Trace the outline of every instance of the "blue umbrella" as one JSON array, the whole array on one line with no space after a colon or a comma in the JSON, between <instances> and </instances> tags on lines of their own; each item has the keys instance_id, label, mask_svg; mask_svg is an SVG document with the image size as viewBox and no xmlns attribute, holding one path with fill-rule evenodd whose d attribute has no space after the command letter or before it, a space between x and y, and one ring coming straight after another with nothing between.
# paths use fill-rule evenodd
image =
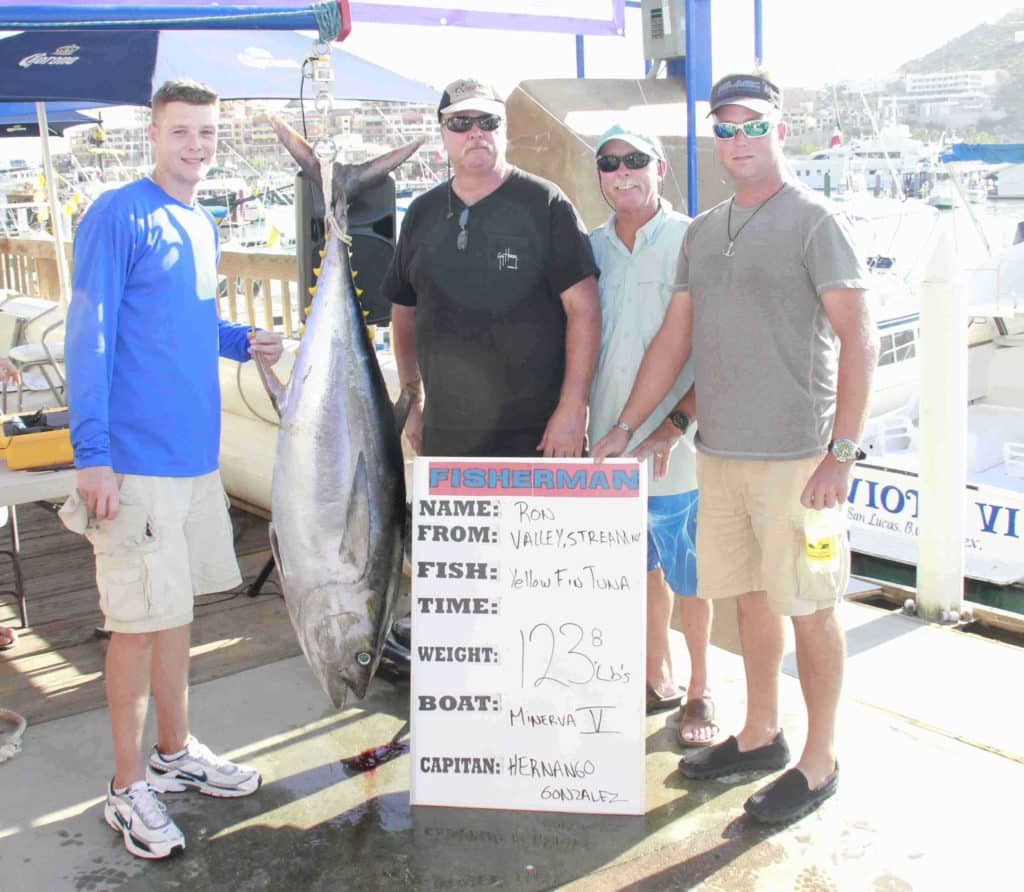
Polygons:
<instances>
[{"instance_id":1,"label":"blue umbrella","mask_svg":"<svg viewBox=\"0 0 1024 892\"><path fill-rule=\"evenodd\" d=\"M207 82L223 99L290 99L303 95L305 62L312 52L312 40L289 31L173 31L93 30L59 31L26 31L0 40L0 101L61 101L135 105L148 105L152 95L165 80L188 76ZM437 91L333 47L330 51L336 96L344 98L436 102ZM54 227L63 296L67 293L67 274L62 268L63 240L59 226ZM43 151L55 221L57 208L48 145L43 139ZM23 22L0 18L0 26L23 27ZM11 7L0 0L0 13Z\"/></svg>"},{"instance_id":2,"label":"blue umbrella","mask_svg":"<svg viewBox=\"0 0 1024 892\"><path fill-rule=\"evenodd\" d=\"M61 2L0 0L0 28L14 30L69 28L96 28L107 30L122 28L242 29L317 29L327 40L342 40L349 32L351 24L347 0L264 0L260 2L231 3L224 0L135 0L129 3L98 2L94 0L65 0Z\"/></svg>"},{"instance_id":3,"label":"blue umbrella","mask_svg":"<svg viewBox=\"0 0 1024 892\"><path fill-rule=\"evenodd\" d=\"M0 103L0 137L38 137L40 133L36 104L32 103ZM59 103L46 103L47 130L50 135L61 136L67 128L84 124L100 124L100 119L83 114L76 110L79 104Z\"/></svg>"},{"instance_id":4,"label":"blue umbrella","mask_svg":"<svg viewBox=\"0 0 1024 892\"><path fill-rule=\"evenodd\" d=\"M295 99L303 88L303 62L311 55L312 40L290 31L78 31L26 31L0 40L0 101L56 100L145 106L161 83L171 78L190 77L206 82L224 99ZM331 51L335 94L338 98L437 102L437 91L335 47ZM307 96L314 91L307 85Z\"/></svg>"}]
</instances>

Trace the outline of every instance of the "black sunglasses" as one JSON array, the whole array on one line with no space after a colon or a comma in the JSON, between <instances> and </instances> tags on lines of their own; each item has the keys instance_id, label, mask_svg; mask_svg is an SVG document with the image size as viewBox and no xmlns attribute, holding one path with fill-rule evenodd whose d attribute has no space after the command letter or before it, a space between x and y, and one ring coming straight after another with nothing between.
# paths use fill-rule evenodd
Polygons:
<instances>
[{"instance_id":1,"label":"black sunglasses","mask_svg":"<svg viewBox=\"0 0 1024 892\"><path fill-rule=\"evenodd\" d=\"M625 163L626 168L634 170L646 168L653 158L651 156L642 152L634 151L623 156L619 156L610 154L597 156L596 163L599 170L607 173L617 171L621 163Z\"/></svg>"},{"instance_id":2,"label":"black sunglasses","mask_svg":"<svg viewBox=\"0 0 1024 892\"><path fill-rule=\"evenodd\" d=\"M475 123L484 131L494 131L500 126L502 119L500 115L490 114L477 116L453 115L442 120L442 125L452 132L463 133L470 131Z\"/></svg>"},{"instance_id":3,"label":"black sunglasses","mask_svg":"<svg viewBox=\"0 0 1024 892\"><path fill-rule=\"evenodd\" d=\"M468 232L467 228L469 213L469 208L464 208L460 214L458 219L458 223L460 230L457 236L456 246L458 251L465 251L468 245Z\"/></svg>"}]
</instances>

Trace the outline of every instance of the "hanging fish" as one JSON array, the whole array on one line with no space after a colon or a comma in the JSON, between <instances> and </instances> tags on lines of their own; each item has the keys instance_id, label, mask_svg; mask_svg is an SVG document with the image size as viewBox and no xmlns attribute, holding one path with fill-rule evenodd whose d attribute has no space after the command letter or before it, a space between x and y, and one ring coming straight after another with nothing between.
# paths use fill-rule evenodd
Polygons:
<instances>
[{"instance_id":1,"label":"hanging fish","mask_svg":"<svg viewBox=\"0 0 1024 892\"><path fill-rule=\"evenodd\" d=\"M404 418L396 418L352 281L347 236L348 203L364 190L376 184L417 150L420 140L358 165L333 164L331 215L326 231L326 251L290 381L285 387L263 364L259 370L280 418L271 497L271 543L291 621L312 670L336 707L342 707L350 691L362 699L381 659L401 581L406 519L404 464L399 435ZM275 133L321 195L321 168L312 147L286 123L273 118Z\"/></svg>"}]
</instances>

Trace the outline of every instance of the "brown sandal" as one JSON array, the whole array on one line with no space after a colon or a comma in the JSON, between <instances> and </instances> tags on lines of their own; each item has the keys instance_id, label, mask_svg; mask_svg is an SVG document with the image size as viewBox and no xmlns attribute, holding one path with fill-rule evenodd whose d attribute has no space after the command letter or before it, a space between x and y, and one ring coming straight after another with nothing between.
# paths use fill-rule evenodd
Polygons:
<instances>
[{"instance_id":1,"label":"brown sandal","mask_svg":"<svg viewBox=\"0 0 1024 892\"><path fill-rule=\"evenodd\" d=\"M678 730L679 739L682 746L688 748L704 747L714 743L721 731L715 720L715 706L710 694L705 694L701 697L687 701L680 711ZM685 736L687 731L691 732L706 727L713 731L707 739L689 739Z\"/></svg>"},{"instance_id":2,"label":"brown sandal","mask_svg":"<svg viewBox=\"0 0 1024 892\"><path fill-rule=\"evenodd\" d=\"M660 696L648 683L646 698L646 715L650 716L660 712L672 709L680 705L685 695L686 688L682 686L677 686L676 693L668 696Z\"/></svg>"}]
</instances>

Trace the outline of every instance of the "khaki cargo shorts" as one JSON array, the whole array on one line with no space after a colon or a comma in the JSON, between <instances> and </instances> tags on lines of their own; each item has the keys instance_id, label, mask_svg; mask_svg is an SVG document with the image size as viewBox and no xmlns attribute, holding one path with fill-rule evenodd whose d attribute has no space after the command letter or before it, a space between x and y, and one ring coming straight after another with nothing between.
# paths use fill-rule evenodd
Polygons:
<instances>
[{"instance_id":1,"label":"khaki cargo shorts","mask_svg":"<svg viewBox=\"0 0 1024 892\"><path fill-rule=\"evenodd\" d=\"M849 583L850 557L848 536L840 534L837 566L832 572L814 573L806 556L804 533L804 509L799 498L822 456L788 461L762 461L727 459L698 452L696 467L700 495L697 526L698 595L706 599L733 597L748 592L766 590L769 603L778 614L789 616L809 615L840 603Z\"/></svg>"},{"instance_id":2,"label":"khaki cargo shorts","mask_svg":"<svg viewBox=\"0 0 1024 892\"><path fill-rule=\"evenodd\" d=\"M200 595L230 589L240 584L241 578L234 550L233 532L228 510L228 502L218 470L202 476L177 478L125 474L120 491L120 508L115 519L99 521L89 517L84 503L76 491L61 508L60 517L70 530L84 534L93 545L96 561L96 576L106 631L137 633L160 631L192 623L194 597Z\"/></svg>"}]
</instances>

